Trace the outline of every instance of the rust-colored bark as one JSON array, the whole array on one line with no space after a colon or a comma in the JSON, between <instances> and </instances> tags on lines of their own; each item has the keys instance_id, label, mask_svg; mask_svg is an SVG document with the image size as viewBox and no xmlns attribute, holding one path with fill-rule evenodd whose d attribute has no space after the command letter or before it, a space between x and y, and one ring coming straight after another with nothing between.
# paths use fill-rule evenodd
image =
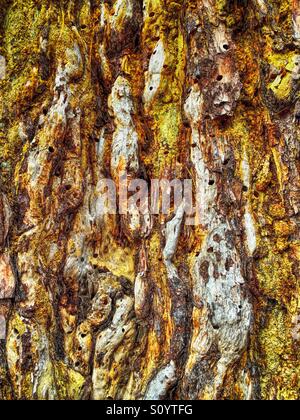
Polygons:
<instances>
[{"instance_id":1,"label":"rust-colored bark","mask_svg":"<svg viewBox=\"0 0 300 420\"><path fill-rule=\"evenodd\" d=\"M112 0L108 1L0 0L0 54L6 61L5 75L0 83L0 399L298 399L300 322L299 301L299 156L300 4L294 0L189 0ZM198 226L189 226L180 209L166 215L134 217L134 213L102 216L99 212L100 181L107 177L115 181L125 169L128 182L134 179L193 179L195 199L199 198Z\"/></svg>"}]
</instances>

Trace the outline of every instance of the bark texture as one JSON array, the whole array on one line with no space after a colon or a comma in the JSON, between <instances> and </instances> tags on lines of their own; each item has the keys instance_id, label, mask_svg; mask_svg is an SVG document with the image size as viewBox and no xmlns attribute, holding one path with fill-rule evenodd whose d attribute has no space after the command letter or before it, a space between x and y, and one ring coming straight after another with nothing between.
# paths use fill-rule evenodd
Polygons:
<instances>
[{"instance_id":1,"label":"bark texture","mask_svg":"<svg viewBox=\"0 0 300 420\"><path fill-rule=\"evenodd\" d=\"M300 322L299 265L300 253L299 230L300 192L299 188L300 114L299 86L300 74L300 1L291 0L0 0L0 53L6 60L6 73L0 85L0 399L299 399L299 356ZM103 177L117 180L121 169L127 169L128 179L192 178L201 204L198 227L186 226L182 210L159 217L99 215L99 191Z\"/></svg>"}]
</instances>

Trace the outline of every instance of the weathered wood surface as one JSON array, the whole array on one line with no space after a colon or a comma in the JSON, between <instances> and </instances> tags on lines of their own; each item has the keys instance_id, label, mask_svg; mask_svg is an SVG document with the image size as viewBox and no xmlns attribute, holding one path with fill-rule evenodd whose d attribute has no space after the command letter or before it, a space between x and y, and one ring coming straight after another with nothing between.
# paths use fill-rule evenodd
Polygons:
<instances>
[{"instance_id":1,"label":"weathered wood surface","mask_svg":"<svg viewBox=\"0 0 300 420\"><path fill-rule=\"evenodd\" d=\"M0 0L0 54L6 61L5 77L0 82L0 335L0 399L160 399L299 399L299 342L300 338L299 249L299 156L300 4L298 0L144 0L64 0ZM192 178L198 190L201 206L199 227L186 226L181 214L141 219L134 223L128 216L101 216L97 206L101 179L107 177L117 180L119 169L126 169L130 178Z\"/></svg>"}]
</instances>

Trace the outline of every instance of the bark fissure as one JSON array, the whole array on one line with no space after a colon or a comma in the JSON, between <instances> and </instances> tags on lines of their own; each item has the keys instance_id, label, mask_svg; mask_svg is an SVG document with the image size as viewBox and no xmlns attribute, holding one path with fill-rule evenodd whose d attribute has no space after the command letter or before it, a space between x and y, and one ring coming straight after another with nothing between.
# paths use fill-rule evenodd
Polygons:
<instances>
[{"instance_id":1,"label":"bark fissure","mask_svg":"<svg viewBox=\"0 0 300 420\"><path fill-rule=\"evenodd\" d=\"M251 0L240 2L221 0L114 0L110 1L0 0L0 399L299 399L300 302L299 297L299 211L300 207L299 158L300 3L296 0ZM149 200L140 214L130 199L127 213L122 212L121 188L140 177L150 188L151 180L192 179L194 200L199 203L195 216L196 226L191 225L182 205L177 209L173 199L169 214L153 214ZM117 205L111 215L102 213L104 179L115 181Z\"/></svg>"}]
</instances>

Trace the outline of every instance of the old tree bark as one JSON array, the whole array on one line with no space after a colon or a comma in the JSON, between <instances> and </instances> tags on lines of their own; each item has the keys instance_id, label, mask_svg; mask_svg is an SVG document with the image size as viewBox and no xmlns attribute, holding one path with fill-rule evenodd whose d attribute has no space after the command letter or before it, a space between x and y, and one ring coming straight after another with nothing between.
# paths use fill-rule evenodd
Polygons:
<instances>
[{"instance_id":1,"label":"old tree bark","mask_svg":"<svg viewBox=\"0 0 300 420\"><path fill-rule=\"evenodd\" d=\"M0 0L0 53L7 66L0 84L0 189L0 399L299 399L299 342L300 338L299 263L299 160L300 0L63 0ZM187 226L181 212L153 217L100 215L98 203L101 178L118 179L119 169L127 169L129 179L192 178L200 203L199 226Z\"/></svg>"}]
</instances>

